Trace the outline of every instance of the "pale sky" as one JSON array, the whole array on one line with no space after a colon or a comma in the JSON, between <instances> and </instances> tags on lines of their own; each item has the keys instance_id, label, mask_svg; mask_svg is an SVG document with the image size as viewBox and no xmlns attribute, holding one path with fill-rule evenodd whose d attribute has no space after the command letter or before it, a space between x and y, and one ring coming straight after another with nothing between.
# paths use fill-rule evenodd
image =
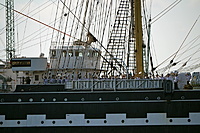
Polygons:
<instances>
[{"instance_id":1,"label":"pale sky","mask_svg":"<svg viewBox=\"0 0 200 133\"><path fill-rule=\"evenodd\" d=\"M189 32L192 26L200 14L200 0L182 0L180 3L162 17L152 24L151 33L151 45L153 58L154 62L154 66L158 65L178 50L185 38ZM174 60L174 62L180 62L180 66L182 62L182 64L191 57L191 58L186 67L189 66L200 63L200 59L198 60L200 56L200 39L193 43L188 43L195 38L200 35L200 21L199 19L191 32L187 38L185 42ZM32 37L23 42L19 42L20 46L18 45L20 52L17 53L21 56L39 56L42 51L47 57L50 44L46 40L51 40L51 34L47 37L43 37L43 35L50 34L52 30L47 28L45 31L40 30L37 34L40 34L36 38ZM30 14L30 15L39 20L46 23L50 22L54 20L53 14L55 14L55 9L56 0L33 0L30 6L26 8L23 12L26 14L43 3L47 2L45 6L45 10L38 12L37 11L42 10L44 7L41 7L35 11ZM15 28L17 33L21 38L26 37L36 31L43 26L31 20L24 21L22 20L26 20L19 15L16 23L24 23ZM5 26L5 8L2 6L0 6L0 58L5 59L5 33L3 29ZM166 8L177 0L146 0L147 4L148 3L152 2L151 14L152 18L158 14ZM30 0L15 0L15 9L22 12L22 9ZM170 63L171 58L164 64L159 68L164 67ZM176 70L181 66L173 67L168 71ZM4 0L0 0L0 3L4 4ZM25 28L26 26L27 30L21 30ZM180 55L183 51L185 54ZM26 43L30 41L31 45L28 43ZM52 1L55 1L54 5ZM200 71L199 69L195 71Z\"/></svg>"},{"instance_id":2,"label":"pale sky","mask_svg":"<svg viewBox=\"0 0 200 133\"><path fill-rule=\"evenodd\" d=\"M199 10L200 0L182 0L180 3L165 15L153 24L152 25L152 29L153 43L155 47L156 55L157 53L158 64L159 64L164 60L177 51L186 37L196 20L200 14L200 8ZM164 9L169 5L175 1L176 0L153 0L152 12L152 16L154 16ZM183 45L183 46L187 44L189 42L196 37L200 35L200 20L198 20L196 24L187 38L187 39ZM200 49L200 40L197 40L195 44L192 45L198 45L195 49L191 50L187 50L187 46L184 50L180 50L180 53L186 51L185 55L189 55L195 53L191 60L200 56L200 52L199 47ZM196 62L190 62L193 63L189 65L191 65L194 63L200 63L200 60L196 60ZM184 60L184 56L183 56L181 58L174 61ZM166 63L169 64L170 60Z\"/></svg>"}]
</instances>

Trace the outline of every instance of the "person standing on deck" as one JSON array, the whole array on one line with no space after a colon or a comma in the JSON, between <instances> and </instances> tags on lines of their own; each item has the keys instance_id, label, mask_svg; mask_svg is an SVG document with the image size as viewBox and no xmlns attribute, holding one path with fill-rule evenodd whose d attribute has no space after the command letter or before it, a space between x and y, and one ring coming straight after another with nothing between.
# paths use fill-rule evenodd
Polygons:
<instances>
[{"instance_id":1,"label":"person standing on deck","mask_svg":"<svg viewBox=\"0 0 200 133\"><path fill-rule=\"evenodd\" d=\"M180 89L178 87L178 83L179 79L178 76L178 72L176 71L173 73L175 74L174 81L174 89Z\"/></svg>"},{"instance_id":2,"label":"person standing on deck","mask_svg":"<svg viewBox=\"0 0 200 133\"><path fill-rule=\"evenodd\" d=\"M25 82L26 80L26 84L30 84L31 80L30 77L26 77Z\"/></svg>"},{"instance_id":3,"label":"person standing on deck","mask_svg":"<svg viewBox=\"0 0 200 133\"><path fill-rule=\"evenodd\" d=\"M48 84L48 80L46 76L44 78L44 84Z\"/></svg>"}]
</instances>

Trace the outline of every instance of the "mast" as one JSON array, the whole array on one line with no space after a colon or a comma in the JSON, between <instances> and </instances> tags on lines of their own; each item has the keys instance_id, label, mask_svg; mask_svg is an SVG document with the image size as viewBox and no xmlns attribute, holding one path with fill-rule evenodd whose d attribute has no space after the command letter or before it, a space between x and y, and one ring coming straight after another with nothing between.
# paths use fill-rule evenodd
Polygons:
<instances>
[{"instance_id":1,"label":"mast","mask_svg":"<svg viewBox=\"0 0 200 133\"><path fill-rule=\"evenodd\" d=\"M144 71L143 58L143 47L142 32L142 24L141 9L141 1L139 0L134 0L134 5L135 3L134 7L135 21L135 31L136 47L136 52L135 50L136 54L136 76L141 77L145 76L144 75Z\"/></svg>"},{"instance_id":2,"label":"mast","mask_svg":"<svg viewBox=\"0 0 200 133\"><path fill-rule=\"evenodd\" d=\"M15 56L15 36L14 21L14 0L5 0L6 10L6 62L8 63L11 59L12 58Z\"/></svg>"},{"instance_id":3,"label":"mast","mask_svg":"<svg viewBox=\"0 0 200 133\"><path fill-rule=\"evenodd\" d=\"M146 68L146 73L150 72L149 71L149 66L150 52L150 42L151 28L151 19L149 19L148 29L147 31L148 37L147 48L147 52L146 56L147 54L146 59L146 67L145 70ZM153 67L153 64L152 65ZM152 67L152 69L153 69L153 68Z\"/></svg>"},{"instance_id":4,"label":"mast","mask_svg":"<svg viewBox=\"0 0 200 133\"><path fill-rule=\"evenodd\" d=\"M137 77L141 77L141 79L144 75L144 53L142 29L141 5L141 4L140 0L121 0L120 3L117 13L116 17L111 34L107 48L108 52L105 56L107 60L103 62L103 69L107 71L108 75L112 72L116 70L119 70L119 75L122 75L133 72L133 74ZM125 63L121 63L116 60L117 59L121 59L126 62Z\"/></svg>"}]
</instances>

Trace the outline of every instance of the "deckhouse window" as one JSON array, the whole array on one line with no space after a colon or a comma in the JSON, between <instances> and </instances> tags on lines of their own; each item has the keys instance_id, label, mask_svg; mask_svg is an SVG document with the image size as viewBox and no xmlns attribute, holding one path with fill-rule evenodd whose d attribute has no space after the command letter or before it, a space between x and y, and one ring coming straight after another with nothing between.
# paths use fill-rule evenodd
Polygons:
<instances>
[{"instance_id":1,"label":"deckhouse window","mask_svg":"<svg viewBox=\"0 0 200 133\"><path fill-rule=\"evenodd\" d=\"M56 50L52 50L51 56L52 55L54 58L56 55Z\"/></svg>"},{"instance_id":2,"label":"deckhouse window","mask_svg":"<svg viewBox=\"0 0 200 133\"><path fill-rule=\"evenodd\" d=\"M93 53L93 57L98 57L99 53L95 51Z\"/></svg>"},{"instance_id":3,"label":"deckhouse window","mask_svg":"<svg viewBox=\"0 0 200 133\"><path fill-rule=\"evenodd\" d=\"M95 56L98 57L99 55L99 53L97 52L95 52Z\"/></svg>"},{"instance_id":4,"label":"deckhouse window","mask_svg":"<svg viewBox=\"0 0 200 133\"><path fill-rule=\"evenodd\" d=\"M75 56L79 56L79 51L75 51Z\"/></svg>"},{"instance_id":5,"label":"deckhouse window","mask_svg":"<svg viewBox=\"0 0 200 133\"><path fill-rule=\"evenodd\" d=\"M83 57L83 53L81 52L79 52L79 57Z\"/></svg>"},{"instance_id":6,"label":"deckhouse window","mask_svg":"<svg viewBox=\"0 0 200 133\"><path fill-rule=\"evenodd\" d=\"M67 54L66 50L63 50L62 54L64 58L65 56L66 58L66 52Z\"/></svg>"},{"instance_id":7,"label":"deckhouse window","mask_svg":"<svg viewBox=\"0 0 200 133\"><path fill-rule=\"evenodd\" d=\"M72 57L73 55L73 51L69 51L68 55L70 56L68 57Z\"/></svg>"},{"instance_id":8,"label":"deckhouse window","mask_svg":"<svg viewBox=\"0 0 200 133\"><path fill-rule=\"evenodd\" d=\"M88 52L87 54L88 58L90 56L90 52Z\"/></svg>"},{"instance_id":9,"label":"deckhouse window","mask_svg":"<svg viewBox=\"0 0 200 133\"><path fill-rule=\"evenodd\" d=\"M35 81L39 81L39 75L35 75Z\"/></svg>"},{"instance_id":10,"label":"deckhouse window","mask_svg":"<svg viewBox=\"0 0 200 133\"><path fill-rule=\"evenodd\" d=\"M79 51L75 51L75 56L82 57L83 55L83 53Z\"/></svg>"}]
</instances>

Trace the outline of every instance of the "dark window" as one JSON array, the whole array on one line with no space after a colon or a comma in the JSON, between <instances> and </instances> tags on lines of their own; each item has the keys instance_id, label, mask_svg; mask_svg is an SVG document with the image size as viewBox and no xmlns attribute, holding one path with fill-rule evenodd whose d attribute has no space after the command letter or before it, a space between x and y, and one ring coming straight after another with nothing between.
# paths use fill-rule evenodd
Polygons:
<instances>
[{"instance_id":1,"label":"dark window","mask_svg":"<svg viewBox=\"0 0 200 133\"><path fill-rule=\"evenodd\" d=\"M77 51L75 51L75 56L79 56L79 52Z\"/></svg>"},{"instance_id":2,"label":"dark window","mask_svg":"<svg viewBox=\"0 0 200 133\"><path fill-rule=\"evenodd\" d=\"M93 52L93 57L98 57L98 52L93 51L95 52Z\"/></svg>"},{"instance_id":3,"label":"dark window","mask_svg":"<svg viewBox=\"0 0 200 133\"><path fill-rule=\"evenodd\" d=\"M35 75L35 81L39 81L39 75Z\"/></svg>"}]
</instances>

